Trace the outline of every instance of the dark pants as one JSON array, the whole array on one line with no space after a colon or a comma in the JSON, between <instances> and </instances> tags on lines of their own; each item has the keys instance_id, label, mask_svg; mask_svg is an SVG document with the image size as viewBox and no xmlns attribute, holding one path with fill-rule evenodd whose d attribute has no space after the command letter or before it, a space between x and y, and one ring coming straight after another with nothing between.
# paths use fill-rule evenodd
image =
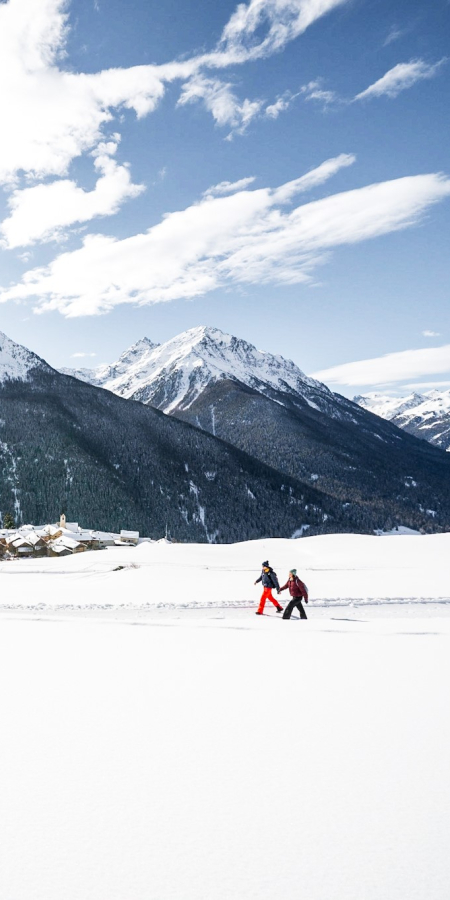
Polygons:
<instances>
[{"instance_id":1,"label":"dark pants","mask_svg":"<svg viewBox=\"0 0 450 900\"><path fill-rule=\"evenodd\" d=\"M301 619L307 619L306 613L303 606L300 598L292 598L286 607L283 614L282 619L290 619L292 613L294 608L297 608L299 611Z\"/></svg>"}]
</instances>

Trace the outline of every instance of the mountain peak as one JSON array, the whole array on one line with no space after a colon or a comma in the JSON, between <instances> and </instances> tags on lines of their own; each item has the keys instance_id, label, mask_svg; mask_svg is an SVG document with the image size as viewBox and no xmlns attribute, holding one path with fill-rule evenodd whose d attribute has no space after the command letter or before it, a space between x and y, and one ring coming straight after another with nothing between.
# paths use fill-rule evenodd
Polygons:
<instances>
[{"instance_id":1,"label":"mountain peak","mask_svg":"<svg viewBox=\"0 0 450 900\"><path fill-rule=\"evenodd\" d=\"M52 369L45 361L35 354L26 348L10 339L6 334L0 331L0 384L6 381L23 381L28 380L33 369L41 368Z\"/></svg>"},{"instance_id":2,"label":"mountain peak","mask_svg":"<svg viewBox=\"0 0 450 900\"><path fill-rule=\"evenodd\" d=\"M145 336L137 341L128 349L128 353L132 351L139 350L153 349L159 345L158 343L152 342L149 338Z\"/></svg>"},{"instance_id":3,"label":"mountain peak","mask_svg":"<svg viewBox=\"0 0 450 900\"><path fill-rule=\"evenodd\" d=\"M154 344L147 338L141 339L123 353L116 363L96 369L90 381L122 396L153 405L167 413L172 413L177 409L186 410L206 388L222 380L238 382L259 392L268 395L276 391L296 397L300 396L307 400L312 391L331 397L329 389L305 375L292 361L260 350L248 342L211 326L200 325L183 332L162 344Z\"/></svg>"}]
</instances>

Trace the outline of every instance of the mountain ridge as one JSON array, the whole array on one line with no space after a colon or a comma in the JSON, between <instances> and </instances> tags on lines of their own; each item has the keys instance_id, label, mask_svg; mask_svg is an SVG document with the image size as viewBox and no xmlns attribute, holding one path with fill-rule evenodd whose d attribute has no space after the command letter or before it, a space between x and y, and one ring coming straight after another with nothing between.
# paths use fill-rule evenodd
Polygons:
<instances>
[{"instance_id":1,"label":"mountain ridge","mask_svg":"<svg viewBox=\"0 0 450 900\"><path fill-rule=\"evenodd\" d=\"M123 352L116 363L84 371L93 373L91 382L127 398L150 404L168 413L189 407L206 385L219 380L230 378L263 391L280 389L307 397L309 390L314 389L332 395L328 388L306 375L290 360L259 350L248 342L209 326L199 326L181 333L163 344L155 344L147 338L142 339ZM64 373L75 375L77 370L64 369ZM180 369L183 369L184 377L180 377Z\"/></svg>"},{"instance_id":2,"label":"mountain ridge","mask_svg":"<svg viewBox=\"0 0 450 900\"><path fill-rule=\"evenodd\" d=\"M415 392L405 396L401 397L373 392L356 396L353 401L358 405L374 414L391 422L408 433L446 451L450 451L450 390L440 391L433 389L422 394Z\"/></svg>"},{"instance_id":3,"label":"mountain ridge","mask_svg":"<svg viewBox=\"0 0 450 900\"><path fill-rule=\"evenodd\" d=\"M246 452L189 424L144 404L132 402L103 389L60 373L34 355L8 339L0 356L6 376L0 385L0 513L13 512L17 524L52 520L64 510L72 520L89 521L93 527L116 531L128 526L150 537L160 537L165 533L177 540L230 542L274 535L291 536L295 533L322 533L345 529L348 522L358 531L358 517L343 513L340 504L311 484L304 484L249 456Z\"/></svg>"},{"instance_id":4,"label":"mountain ridge","mask_svg":"<svg viewBox=\"0 0 450 900\"><path fill-rule=\"evenodd\" d=\"M450 501L450 460L385 420L381 419L303 373L293 362L259 351L249 343L215 329L203 326L188 331L157 347L142 347L137 353L133 344L131 366L126 366L128 350L122 353L120 377L104 382L104 387L145 404L150 405L222 439L283 474L314 486L340 503L362 530L370 530L373 517L383 517L389 525L404 524L417 529L434 530ZM431 521L426 511L431 508L440 514Z\"/></svg>"}]
</instances>

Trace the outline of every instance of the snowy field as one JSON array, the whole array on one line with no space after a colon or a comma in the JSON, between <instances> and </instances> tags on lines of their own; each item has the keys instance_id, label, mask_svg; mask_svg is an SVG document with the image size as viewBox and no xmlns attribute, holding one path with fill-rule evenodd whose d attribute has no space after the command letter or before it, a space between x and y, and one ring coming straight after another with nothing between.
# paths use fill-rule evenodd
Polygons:
<instances>
[{"instance_id":1,"label":"snowy field","mask_svg":"<svg viewBox=\"0 0 450 900\"><path fill-rule=\"evenodd\" d=\"M144 545L63 558L1 564L0 678L1 895L9 900L356 900L447 900L450 880L450 723L448 697L450 670L449 535L423 537L330 536L292 541L270 540L231 546ZM260 590L252 584L267 556L282 579L295 564L312 594L306 622L254 615Z\"/></svg>"},{"instance_id":2,"label":"snowy field","mask_svg":"<svg viewBox=\"0 0 450 900\"><path fill-rule=\"evenodd\" d=\"M118 610L125 608L157 609L234 608L256 606L262 589L253 583L260 573L262 560L268 559L278 574L281 584L287 580L289 568L296 567L300 576L307 584L312 602L310 608L389 603L450 602L450 534L424 536L398 536L330 535L295 540L269 539L230 545L143 543L136 547L118 547L76 554L61 559L11 560L0 563L0 609L47 609L88 608Z\"/></svg>"}]
</instances>

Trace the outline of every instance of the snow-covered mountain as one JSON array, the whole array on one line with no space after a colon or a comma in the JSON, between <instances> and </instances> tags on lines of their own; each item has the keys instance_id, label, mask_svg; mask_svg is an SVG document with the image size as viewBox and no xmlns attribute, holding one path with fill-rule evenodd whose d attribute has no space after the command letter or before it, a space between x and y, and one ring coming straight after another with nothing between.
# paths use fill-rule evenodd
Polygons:
<instances>
[{"instance_id":1,"label":"snow-covered mountain","mask_svg":"<svg viewBox=\"0 0 450 900\"><path fill-rule=\"evenodd\" d=\"M286 476L315 487L323 495L338 503L343 515L353 516L362 530L369 529L376 516L381 513L385 531L400 523L424 531L437 526L436 516L443 502L442 481L448 477L450 459L436 449L416 440L390 423L374 416L347 398L332 392L323 384L307 376L290 360L258 350L251 344L214 328L201 326L185 332L159 346L144 338L124 353L115 364L94 370L88 380L123 397L158 409L224 441Z\"/></svg>"},{"instance_id":2,"label":"snow-covered mountain","mask_svg":"<svg viewBox=\"0 0 450 900\"><path fill-rule=\"evenodd\" d=\"M369 393L355 397L354 402L378 416L390 421L402 429L443 449L450 451L450 391L443 391L431 390L421 394L415 392L403 397L398 397L376 393Z\"/></svg>"},{"instance_id":3,"label":"snow-covered mountain","mask_svg":"<svg viewBox=\"0 0 450 900\"><path fill-rule=\"evenodd\" d=\"M51 367L37 355L8 338L4 333L0 332L0 384L10 381L24 381L29 380L32 371L38 369L44 369L51 372Z\"/></svg>"},{"instance_id":4,"label":"snow-covered mountain","mask_svg":"<svg viewBox=\"0 0 450 900\"><path fill-rule=\"evenodd\" d=\"M109 365L102 365L95 368L61 368L60 372L96 386L103 387L125 397L129 397L129 390L132 389L134 379L137 378L138 385L148 365L151 352L159 346L151 342L148 338L144 337L129 348L122 354L117 362Z\"/></svg>"},{"instance_id":5,"label":"snow-covered mountain","mask_svg":"<svg viewBox=\"0 0 450 900\"><path fill-rule=\"evenodd\" d=\"M332 394L325 385L307 376L290 360L257 349L248 342L211 327L200 326L189 330L160 345L154 344L147 338L140 340L122 354L116 363L91 370L87 369L78 370L64 369L64 373L107 389L123 397L140 401L169 413L188 410L207 387L223 380L238 382L271 398L274 391L301 398L312 405L331 399Z\"/></svg>"},{"instance_id":6,"label":"snow-covered mountain","mask_svg":"<svg viewBox=\"0 0 450 900\"><path fill-rule=\"evenodd\" d=\"M34 354L2 335L0 349L0 522L6 511L13 515L17 526L29 521L49 521L64 509L75 522L89 519L95 527L117 532L125 527L157 538L166 533L178 540L219 541L245 540L266 535L269 517L272 535L291 535L302 529L311 533L348 528L349 512L310 483L304 483L278 472L236 448L173 417L166 416L149 405L129 401L110 392L56 371ZM353 530L358 526L358 516L351 511ZM379 527L380 516L373 516L373 528ZM445 521L450 521L450 496Z\"/></svg>"}]
</instances>

